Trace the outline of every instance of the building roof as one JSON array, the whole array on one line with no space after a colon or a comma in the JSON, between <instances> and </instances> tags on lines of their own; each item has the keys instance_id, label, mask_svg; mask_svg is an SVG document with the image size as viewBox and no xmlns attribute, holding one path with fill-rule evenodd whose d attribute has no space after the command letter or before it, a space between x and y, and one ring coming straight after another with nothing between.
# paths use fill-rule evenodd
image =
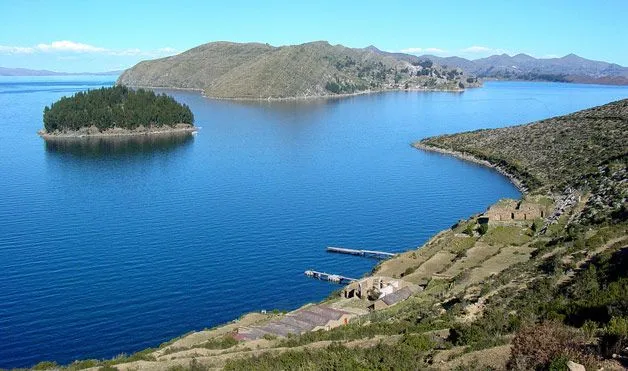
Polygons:
<instances>
[{"instance_id":1,"label":"building roof","mask_svg":"<svg viewBox=\"0 0 628 371\"><path fill-rule=\"evenodd\" d=\"M290 315L290 316L297 319L297 320L310 323L314 325L314 327L318 326L322 326L326 324L329 320L322 316L316 313L312 312L308 310L300 310Z\"/></svg>"},{"instance_id":2,"label":"building roof","mask_svg":"<svg viewBox=\"0 0 628 371\"><path fill-rule=\"evenodd\" d=\"M289 325L276 322L271 322L260 328L261 330L280 336L286 336L289 334L299 334L301 331L297 328Z\"/></svg>"},{"instance_id":3,"label":"building roof","mask_svg":"<svg viewBox=\"0 0 628 371\"><path fill-rule=\"evenodd\" d=\"M298 328L302 331L307 331L312 330L315 326L314 324L307 322L301 321L296 318L292 316L286 316L279 320L279 323L282 323L290 325Z\"/></svg>"},{"instance_id":4,"label":"building roof","mask_svg":"<svg viewBox=\"0 0 628 371\"><path fill-rule=\"evenodd\" d=\"M309 331L319 326L326 326L330 321L339 320L342 316L350 313L325 306L314 305L307 308L298 310L287 315L279 319L270 321L264 325L251 327L244 327L239 329L237 336L238 339L258 339L267 334L282 336L286 336L290 334L298 334Z\"/></svg>"},{"instance_id":5,"label":"building roof","mask_svg":"<svg viewBox=\"0 0 628 371\"><path fill-rule=\"evenodd\" d=\"M405 287L401 289L385 296L381 299L384 303L390 306L399 302L405 300L412 295L412 291L409 287Z\"/></svg>"},{"instance_id":6,"label":"building roof","mask_svg":"<svg viewBox=\"0 0 628 371\"><path fill-rule=\"evenodd\" d=\"M340 318L344 315L349 313L340 310L334 309L328 307L318 306L311 306L313 307L309 307L306 309L321 316L328 320L328 321L341 319Z\"/></svg>"}]
</instances>

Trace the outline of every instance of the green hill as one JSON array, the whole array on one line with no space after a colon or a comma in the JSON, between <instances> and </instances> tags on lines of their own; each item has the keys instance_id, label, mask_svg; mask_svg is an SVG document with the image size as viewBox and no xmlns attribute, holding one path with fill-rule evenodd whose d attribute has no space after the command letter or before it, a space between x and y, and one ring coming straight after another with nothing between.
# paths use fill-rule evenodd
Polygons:
<instances>
[{"instance_id":1,"label":"green hill","mask_svg":"<svg viewBox=\"0 0 628 371\"><path fill-rule=\"evenodd\" d=\"M460 69L442 67L427 61L409 61L375 52L370 49L353 49L320 41L297 45L275 47L267 44L249 43L214 42L202 45L175 56L141 62L123 73L118 80L118 84L139 87L158 87L202 90L208 97L221 98L252 99L302 98L394 89L442 89L459 90L480 85L476 78L467 75Z\"/></svg>"},{"instance_id":2,"label":"green hill","mask_svg":"<svg viewBox=\"0 0 628 371\"><path fill-rule=\"evenodd\" d=\"M44 136L72 134L89 135L101 135L106 132L119 134L121 130L145 133L145 128L191 129L195 118L188 106L177 102L171 97L163 94L159 96L153 92L142 89L134 90L119 85L112 87L96 89L85 92L79 92L70 97L64 97L54 103L50 107L46 106L43 113L44 129L40 134Z\"/></svg>"}]
</instances>

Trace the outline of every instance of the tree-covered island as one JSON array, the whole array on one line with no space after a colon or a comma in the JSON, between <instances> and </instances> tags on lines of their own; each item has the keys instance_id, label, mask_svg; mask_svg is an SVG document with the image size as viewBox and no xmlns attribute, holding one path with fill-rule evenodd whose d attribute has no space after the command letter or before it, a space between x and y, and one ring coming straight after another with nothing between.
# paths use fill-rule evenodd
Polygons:
<instances>
[{"instance_id":1,"label":"tree-covered island","mask_svg":"<svg viewBox=\"0 0 628 371\"><path fill-rule=\"evenodd\" d=\"M175 99L164 94L156 94L152 91L141 89L134 90L120 85L104 88L77 93L71 97L64 97L51 105L45 107L43 116L44 128L38 133L46 139L58 137L163 134L195 131L193 114L187 105L178 103Z\"/></svg>"}]
</instances>

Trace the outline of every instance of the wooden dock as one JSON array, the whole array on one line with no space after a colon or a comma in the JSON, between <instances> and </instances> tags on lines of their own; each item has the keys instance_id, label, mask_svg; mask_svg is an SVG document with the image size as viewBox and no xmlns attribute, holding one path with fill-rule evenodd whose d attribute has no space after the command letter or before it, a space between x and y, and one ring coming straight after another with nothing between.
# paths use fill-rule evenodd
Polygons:
<instances>
[{"instance_id":1,"label":"wooden dock","mask_svg":"<svg viewBox=\"0 0 628 371\"><path fill-rule=\"evenodd\" d=\"M343 284L352 282L357 280L356 279L347 277L341 275L333 274L328 274L328 273L311 270L308 270L304 272L306 276L335 283Z\"/></svg>"},{"instance_id":2,"label":"wooden dock","mask_svg":"<svg viewBox=\"0 0 628 371\"><path fill-rule=\"evenodd\" d=\"M362 250L352 249L337 247L327 247L326 251L335 253L339 253L369 257L380 259L387 259L392 257L397 254L387 252L368 250Z\"/></svg>"}]
</instances>

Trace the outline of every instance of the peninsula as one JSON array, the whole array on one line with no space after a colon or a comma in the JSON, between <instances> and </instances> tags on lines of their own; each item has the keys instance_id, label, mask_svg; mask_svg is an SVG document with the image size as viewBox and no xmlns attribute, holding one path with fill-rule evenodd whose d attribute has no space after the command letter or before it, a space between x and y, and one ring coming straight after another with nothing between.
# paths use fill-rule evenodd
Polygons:
<instances>
[{"instance_id":1,"label":"peninsula","mask_svg":"<svg viewBox=\"0 0 628 371\"><path fill-rule=\"evenodd\" d=\"M296 45L275 47L268 44L254 43L210 42L174 56L141 62L122 73L116 83L136 87L155 87L200 90L209 98L261 100L291 99L338 96L390 90L447 90L460 91L466 88L480 86L480 82L459 68L450 68L436 64L429 60L409 60L391 55L384 55L369 48L355 49L320 41Z\"/></svg>"},{"instance_id":2,"label":"peninsula","mask_svg":"<svg viewBox=\"0 0 628 371\"><path fill-rule=\"evenodd\" d=\"M223 326L188 334L152 349L106 361L92 360L74 362L67 369L172 370L204 370L224 368L229 370L324 369L517 369L596 369L621 370L628 365L628 183L628 137L628 99L522 126L478 131L423 139L414 145L419 149L451 154L496 167L516 180L525 193L521 200L503 199L481 214L474 215L435 235L424 245L381 262L369 276L353 282L323 302L290 312L252 313ZM41 363L38 369L56 368L55 363Z\"/></svg>"},{"instance_id":3,"label":"peninsula","mask_svg":"<svg viewBox=\"0 0 628 371\"><path fill-rule=\"evenodd\" d=\"M50 107L46 106L43 113L44 129L38 133L46 140L61 138L123 136L134 135L158 135L185 134L197 131L193 124L195 118L188 106L177 102L171 97L164 94L158 95L151 91L141 89L135 90L120 85L112 87L96 89L77 93L71 97L65 97L54 103Z\"/></svg>"}]
</instances>

